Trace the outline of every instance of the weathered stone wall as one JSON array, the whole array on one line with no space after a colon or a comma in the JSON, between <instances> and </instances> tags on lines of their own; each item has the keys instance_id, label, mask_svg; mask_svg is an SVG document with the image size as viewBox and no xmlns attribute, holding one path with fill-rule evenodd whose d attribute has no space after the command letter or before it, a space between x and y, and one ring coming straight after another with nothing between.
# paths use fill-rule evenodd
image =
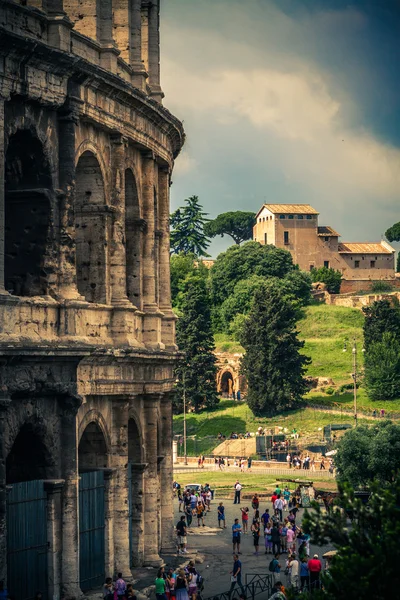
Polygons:
<instances>
[{"instance_id":1,"label":"weathered stone wall","mask_svg":"<svg viewBox=\"0 0 400 600\"><path fill-rule=\"evenodd\" d=\"M48 498L48 597L80 598L79 549L79 479L81 471L102 469L105 482L105 576L121 571L129 579L132 565L158 565L160 548L170 546L172 533L172 424L171 393L174 384L175 342L175 318L171 308L169 282L169 187L174 161L185 139L181 123L161 105L159 58L159 1L131 0L64 0L28 1L27 6L11 0L2 0L0 7L0 303L0 580L7 580L6 486L24 480L45 479Z\"/></svg>"}]
</instances>

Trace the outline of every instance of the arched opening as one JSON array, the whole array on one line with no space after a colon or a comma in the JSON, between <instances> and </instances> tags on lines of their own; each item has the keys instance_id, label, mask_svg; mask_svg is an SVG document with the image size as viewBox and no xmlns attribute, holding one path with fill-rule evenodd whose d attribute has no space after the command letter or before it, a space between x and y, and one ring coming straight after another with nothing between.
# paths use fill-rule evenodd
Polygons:
<instances>
[{"instance_id":1,"label":"arched opening","mask_svg":"<svg viewBox=\"0 0 400 600\"><path fill-rule=\"evenodd\" d=\"M20 296L31 296L47 294L47 285L45 263L45 258L48 241L50 222L52 183L49 165L40 140L27 130L19 130L9 139L5 160L5 263L5 287L10 293Z\"/></svg>"},{"instance_id":2,"label":"arched opening","mask_svg":"<svg viewBox=\"0 0 400 600\"><path fill-rule=\"evenodd\" d=\"M106 201L103 177L98 160L92 152L86 150L79 159L76 170L76 261L78 289L88 302L99 303L107 303L108 278L107 241L107 213L105 209Z\"/></svg>"},{"instance_id":3,"label":"arched opening","mask_svg":"<svg viewBox=\"0 0 400 600\"><path fill-rule=\"evenodd\" d=\"M136 307L141 308L141 241L140 218L140 210L138 192L135 178L131 170L127 169L125 172L125 227L126 249L126 272L127 294L129 299Z\"/></svg>"},{"instance_id":4,"label":"arched opening","mask_svg":"<svg viewBox=\"0 0 400 600\"><path fill-rule=\"evenodd\" d=\"M92 422L87 425L82 435L78 448L80 477L79 486L79 546L80 568L80 585L83 592L101 585L104 581L105 573L105 487L104 470L107 465L107 445L102 431L97 423Z\"/></svg>"},{"instance_id":5,"label":"arched opening","mask_svg":"<svg viewBox=\"0 0 400 600\"><path fill-rule=\"evenodd\" d=\"M32 599L32 589L41 590L46 599L48 578L47 561L47 499L43 479L50 477L50 455L42 439L31 425L26 424L20 430L6 459L7 505L7 583L9 594L22 600Z\"/></svg>"},{"instance_id":6,"label":"arched opening","mask_svg":"<svg viewBox=\"0 0 400 600\"><path fill-rule=\"evenodd\" d=\"M234 389L234 383L232 374L230 371L226 371L221 375L220 391L224 397L228 397L232 396L232 393Z\"/></svg>"},{"instance_id":7,"label":"arched opening","mask_svg":"<svg viewBox=\"0 0 400 600\"><path fill-rule=\"evenodd\" d=\"M128 475L129 481L129 524L130 556L130 561L131 567L140 566L143 562L144 553L143 538L143 519L144 509L143 486L143 472L144 466L142 463L142 448L140 434L136 421L130 417L128 424L128 451L129 471Z\"/></svg>"}]
</instances>

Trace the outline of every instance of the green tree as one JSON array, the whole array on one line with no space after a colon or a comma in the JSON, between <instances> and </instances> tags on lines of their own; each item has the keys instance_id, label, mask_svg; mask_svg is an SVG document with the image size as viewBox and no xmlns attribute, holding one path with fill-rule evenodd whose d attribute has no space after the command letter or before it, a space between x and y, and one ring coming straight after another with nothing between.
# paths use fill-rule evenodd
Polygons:
<instances>
[{"instance_id":1,"label":"green tree","mask_svg":"<svg viewBox=\"0 0 400 600\"><path fill-rule=\"evenodd\" d=\"M400 241L400 222L398 222L391 226L385 233L385 235L389 242Z\"/></svg>"},{"instance_id":2,"label":"green tree","mask_svg":"<svg viewBox=\"0 0 400 600\"><path fill-rule=\"evenodd\" d=\"M177 324L177 343L182 354L176 370L178 380L174 407L176 412L181 412L183 407L183 394L185 388L187 406L198 412L205 408L211 408L217 405L219 401L216 386L216 358L214 353L215 347L213 335L211 328L210 304L205 281L200 275L193 275L186 278L184 283L183 298L181 307L182 315Z\"/></svg>"},{"instance_id":3,"label":"green tree","mask_svg":"<svg viewBox=\"0 0 400 600\"><path fill-rule=\"evenodd\" d=\"M397 299L394 296L390 301L386 299L374 302L371 306L363 308L365 319L363 328L364 336L364 346L368 354L370 344L381 341L385 332L393 333L396 337L400 336L400 307Z\"/></svg>"},{"instance_id":4,"label":"green tree","mask_svg":"<svg viewBox=\"0 0 400 600\"><path fill-rule=\"evenodd\" d=\"M182 252L188 254L192 254L198 257L205 256L209 256L206 252L207 247L209 246L210 240L204 233L204 227L208 220L207 213L204 213L200 204L198 196L192 196L184 200L186 205L177 209L171 216L170 222L171 226L171 252L177 254Z\"/></svg>"},{"instance_id":5,"label":"green tree","mask_svg":"<svg viewBox=\"0 0 400 600\"><path fill-rule=\"evenodd\" d=\"M311 535L312 542L319 545L333 544L337 551L331 563L329 572L323 576L324 592L312 593L312 600L347 600L351 598L359 600L385 600L396 596L400 587L400 571L398 565L398 542L400 534L399 508L400 504L400 482L397 481L384 489L377 485L373 485L371 497L366 505L355 498L351 488L346 488L341 497L340 506L353 515L352 527L348 527L346 515L337 509L325 514L316 502L312 511L306 511L302 525L304 530Z\"/></svg>"},{"instance_id":6,"label":"green tree","mask_svg":"<svg viewBox=\"0 0 400 600\"><path fill-rule=\"evenodd\" d=\"M338 481L342 483L349 483L356 488L362 488L369 487L372 481L378 482L382 487L386 486L397 478L400 472L400 426L389 421L384 421L370 426L360 426L347 432L339 443L335 460Z\"/></svg>"},{"instance_id":7,"label":"green tree","mask_svg":"<svg viewBox=\"0 0 400 600\"><path fill-rule=\"evenodd\" d=\"M282 278L289 272L296 269L291 256L290 252L271 245L262 245L258 242L250 241L239 246L235 245L230 247L227 251L219 255L210 271L210 277L211 295L214 306L219 306L232 294L237 283L241 280L248 279L253 276L268 277L277 277Z\"/></svg>"},{"instance_id":8,"label":"green tree","mask_svg":"<svg viewBox=\"0 0 400 600\"><path fill-rule=\"evenodd\" d=\"M223 213L217 216L216 219L209 221L205 226L204 231L207 236L212 237L228 235L233 239L235 243L239 245L244 241L251 240L253 236L253 228L255 221L255 213L253 212L236 211Z\"/></svg>"},{"instance_id":9,"label":"green tree","mask_svg":"<svg viewBox=\"0 0 400 600\"><path fill-rule=\"evenodd\" d=\"M298 334L296 330L296 310L291 301L285 294L281 286L271 281L266 283L255 291L252 307L242 329L240 341L246 352L242 360L242 372L246 376L248 384L248 405L256 416L268 416L280 411L298 406L301 402L303 396L307 389L307 385L304 379L305 367L311 360L299 352L305 344L297 338Z\"/></svg>"},{"instance_id":10,"label":"green tree","mask_svg":"<svg viewBox=\"0 0 400 600\"><path fill-rule=\"evenodd\" d=\"M193 275L197 275L207 280L209 273L209 269L203 264L201 260L197 260L193 254L186 254L182 252L182 253L172 255L170 260L171 280L171 297L173 307L179 308L182 297L182 292L184 289L184 283L187 277Z\"/></svg>"},{"instance_id":11,"label":"green tree","mask_svg":"<svg viewBox=\"0 0 400 600\"><path fill-rule=\"evenodd\" d=\"M311 273L312 281L317 282L325 283L327 287L327 290L329 293L336 294L340 293L341 282L342 276L341 272L332 268L322 267L317 269L312 269Z\"/></svg>"},{"instance_id":12,"label":"green tree","mask_svg":"<svg viewBox=\"0 0 400 600\"><path fill-rule=\"evenodd\" d=\"M366 353L364 362L365 372L365 382L369 397L373 400L392 400L400 397L400 340L396 335L390 332L383 332L382 341L377 341L370 344Z\"/></svg>"}]
</instances>

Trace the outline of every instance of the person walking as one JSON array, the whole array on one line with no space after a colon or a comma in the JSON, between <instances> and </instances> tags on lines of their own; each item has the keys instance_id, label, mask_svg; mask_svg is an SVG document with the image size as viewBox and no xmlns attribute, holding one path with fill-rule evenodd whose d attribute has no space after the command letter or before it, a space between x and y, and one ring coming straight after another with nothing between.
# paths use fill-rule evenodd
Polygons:
<instances>
[{"instance_id":1,"label":"person walking","mask_svg":"<svg viewBox=\"0 0 400 600\"><path fill-rule=\"evenodd\" d=\"M239 481L240 480L237 480L234 486L235 494L234 500L234 504L240 504L240 496L242 488L242 486Z\"/></svg>"},{"instance_id":2,"label":"person walking","mask_svg":"<svg viewBox=\"0 0 400 600\"><path fill-rule=\"evenodd\" d=\"M274 574L273 575L274 581L275 583L279 579L281 570L281 566L279 562L279 554L275 554L274 558L271 561L269 565L269 571Z\"/></svg>"},{"instance_id":3,"label":"person walking","mask_svg":"<svg viewBox=\"0 0 400 600\"><path fill-rule=\"evenodd\" d=\"M322 565L320 560L318 554L314 554L313 559L308 560L308 566L310 578L310 590L320 589L320 574L322 569Z\"/></svg>"},{"instance_id":4,"label":"person walking","mask_svg":"<svg viewBox=\"0 0 400 600\"><path fill-rule=\"evenodd\" d=\"M279 519L282 523L283 519L283 510L284 504L280 494L278 494L277 499L276 499L274 504L275 514L279 516Z\"/></svg>"},{"instance_id":5,"label":"person walking","mask_svg":"<svg viewBox=\"0 0 400 600\"><path fill-rule=\"evenodd\" d=\"M274 523L271 532L272 548L273 554L280 554L280 534L279 529L277 523Z\"/></svg>"},{"instance_id":6,"label":"person walking","mask_svg":"<svg viewBox=\"0 0 400 600\"><path fill-rule=\"evenodd\" d=\"M268 522L264 530L265 550L265 554L271 553L272 555L272 539L271 535L272 527L270 522Z\"/></svg>"},{"instance_id":7,"label":"person walking","mask_svg":"<svg viewBox=\"0 0 400 600\"><path fill-rule=\"evenodd\" d=\"M235 547L236 549L237 554L240 554L240 548L241 534L242 528L240 524L239 523L239 519L235 517L234 523L232 526L232 537L233 549L233 553L235 553Z\"/></svg>"},{"instance_id":8,"label":"person walking","mask_svg":"<svg viewBox=\"0 0 400 600\"><path fill-rule=\"evenodd\" d=\"M247 460L247 470L251 472L252 462L252 458L249 456Z\"/></svg>"},{"instance_id":9,"label":"person walking","mask_svg":"<svg viewBox=\"0 0 400 600\"><path fill-rule=\"evenodd\" d=\"M260 530L260 526L258 521L255 521L252 525L251 529L253 537L253 541L255 550L254 555L258 557L259 551L259 546Z\"/></svg>"},{"instance_id":10,"label":"person walking","mask_svg":"<svg viewBox=\"0 0 400 600\"><path fill-rule=\"evenodd\" d=\"M297 559L295 554L293 554L290 558L290 581L291 587L295 590L297 590L299 586L299 563Z\"/></svg>"},{"instance_id":11,"label":"person walking","mask_svg":"<svg viewBox=\"0 0 400 600\"><path fill-rule=\"evenodd\" d=\"M186 546L187 542L187 538L186 537L187 531L185 519L185 516L181 516L180 521L177 522L176 528L178 548L178 554L188 553L187 552Z\"/></svg>"},{"instance_id":12,"label":"person walking","mask_svg":"<svg viewBox=\"0 0 400 600\"><path fill-rule=\"evenodd\" d=\"M204 511L205 509L203 501L199 499L196 510L197 513L198 527L200 527L200 520L203 527L205 526L204 521Z\"/></svg>"},{"instance_id":13,"label":"person walking","mask_svg":"<svg viewBox=\"0 0 400 600\"><path fill-rule=\"evenodd\" d=\"M232 571L230 572L231 576L231 586L229 592L229 597L230 597L237 583L240 588L243 595L245 595L245 591L242 582L242 564L239 558L238 554L234 554L234 562ZM235 520L238 521L238 519Z\"/></svg>"},{"instance_id":14,"label":"person walking","mask_svg":"<svg viewBox=\"0 0 400 600\"><path fill-rule=\"evenodd\" d=\"M185 505L185 514L187 523L187 527L190 527L193 519L193 512L191 506L191 504L190 503Z\"/></svg>"},{"instance_id":15,"label":"person walking","mask_svg":"<svg viewBox=\"0 0 400 600\"><path fill-rule=\"evenodd\" d=\"M217 510L218 512L218 527L221 528L226 528L225 513L225 508L222 502L220 502ZM221 527L221 523L223 523L223 527Z\"/></svg>"},{"instance_id":16,"label":"person walking","mask_svg":"<svg viewBox=\"0 0 400 600\"><path fill-rule=\"evenodd\" d=\"M305 556L301 559L300 570L300 579L301 591L310 589L309 588L309 577L308 560L307 556Z\"/></svg>"},{"instance_id":17,"label":"person walking","mask_svg":"<svg viewBox=\"0 0 400 600\"><path fill-rule=\"evenodd\" d=\"M166 581L164 578L164 568L162 567L157 571L157 576L155 580L155 591L157 600L167 600L166 591Z\"/></svg>"}]
</instances>

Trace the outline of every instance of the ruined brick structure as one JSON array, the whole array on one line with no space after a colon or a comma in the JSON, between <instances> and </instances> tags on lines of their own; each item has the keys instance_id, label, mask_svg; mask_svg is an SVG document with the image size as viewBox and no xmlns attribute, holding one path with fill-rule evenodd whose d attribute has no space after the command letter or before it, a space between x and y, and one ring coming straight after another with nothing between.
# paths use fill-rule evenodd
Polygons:
<instances>
[{"instance_id":1,"label":"ruined brick structure","mask_svg":"<svg viewBox=\"0 0 400 600\"><path fill-rule=\"evenodd\" d=\"M0 580L21 600L41 589L46 598L74 598L120 570L128 579L134 565L159 565L159 551L172 542L172 421L171 400L175 355L175 318L171 310L169 272L169 190L172 167L185 139L181 123L162 106L159 65L159 0L0 0L0 493Z\"/></svg>"}]
</instances>

